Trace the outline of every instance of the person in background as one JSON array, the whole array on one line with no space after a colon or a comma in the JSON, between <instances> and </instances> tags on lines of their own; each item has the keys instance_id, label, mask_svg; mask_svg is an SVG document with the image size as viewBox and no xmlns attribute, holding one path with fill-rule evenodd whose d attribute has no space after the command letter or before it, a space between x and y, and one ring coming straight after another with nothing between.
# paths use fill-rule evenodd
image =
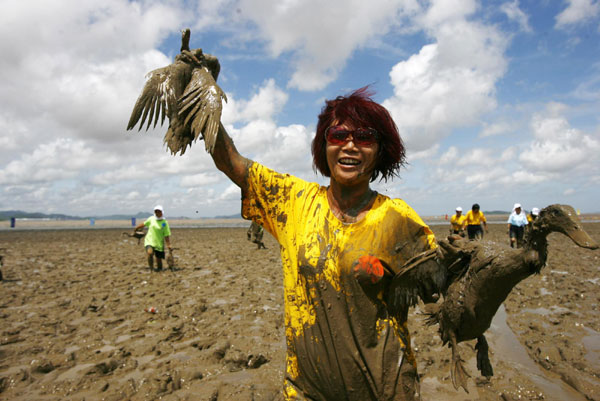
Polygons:
<instances>
[{"instance_id":1,"label":"person in background","mask_svg":"<svg viewBox=\"0 0 600 401\"><path fill-rule=\"evenodd\" d=\"M262 249L266 249L266 247L263 242L262 239L263 239L264 231L263 227L256 223L253 220L247 232L247 236L248 240L258 245L258 249L264 248Z\"/></svg>"},{"instance_id":2,"label":"person in background","mask_svg":"<svg viewBox=\"0 0 600 401\"><path fill-rule=\"evenodd\" d=\"M463 223L463 230L466 228L469 240L479 240L483 237L484 233L482 228L482 224L485 229L486 234L488 232L486 220L484 213L480 211L480 206L476 203L472 205L472 209L468 212Z\"/></svg>"},{"instance_id":3,"label":"person in background","mask_svg":"<svg viewBox=\"0 0 600 401\"><path fill-rule=\"evenodd\" d=\"M528 223L527 215L523 211L520 203L514 203L513 210L509 217L507 221L508 225L508 231L510 243L511 248L518 248L522 247L525 227Z\"/></svg>"},{"instance_id":4,"label":"person in background","mask_svg":"<svg viewBox=\"0 0 600 401\"><path fill-rule=\"evenodd\" d=\"M531 211L527 216L527 220L529 224L533 223L533 222L537 217L539 214L539 208L535 207L533 207Z\"/></svg>"},{"instance_id":5,"label":"person in background","mask_svg":"<svg viewBox=\"0 0 600 401\"><path fill-rule=\"evenodd\" d=\"M465 218L465 217L462 213L462 206L461 208L460 206L455 209L455 213L451 218L450 222L451 226L450 230L451 234L457 234L463 237L465 236L463 225Z\"/></svg>"},{"instance_id":6,"label":"person in background","mask_svg":"<svg viewBox=\"0 0 600 401\"><path fill-rule=\"evenodd\" d=\"M211 156L216 166L242 189L242 216L257 222L279 242L283 270L284 302L287 350L283 392L285 400L408 401L420 399L419 378L407 322L408 310L397 311L387 305L388 290L394 274L412 257L437 246L433 233L413 209L401 199L392 199L373 190L369 184L377 179L386 180L395 177L405 162L405 149L395 123L387 110L372 100L367 87L327 101L319 116L312 144L313 167L329 180L329 186L324 186L272 170L239 154L222 124Z\"/></svg>"},{"instance_id":7,"label":"person in background","mask_svg":"<svg viewBox=\"0 0 600 401\"><path fill-rule=\"evenodd\" d=\"M151 271L154 271L154 259L156 258L157 271L161 271L163 268L163 261L165 258L165 243L170 253L172 252L171 237L171 233L169 225L167 221L164 217L163 207L160 205L154 206L154 215L151 216L144 222L135 227L134 232L147 227L147 232L145 236L144 244L147 256L148 265Z\"/></svg>"}]
</instances>

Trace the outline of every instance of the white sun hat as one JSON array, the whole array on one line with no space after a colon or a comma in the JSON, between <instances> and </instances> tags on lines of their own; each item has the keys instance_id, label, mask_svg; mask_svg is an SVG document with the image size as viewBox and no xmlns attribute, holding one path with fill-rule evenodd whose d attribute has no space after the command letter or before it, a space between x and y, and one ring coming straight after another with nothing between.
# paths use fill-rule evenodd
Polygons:
<instances>
[{"instance_id":1,"label":"white sun hat","mask_svg":"<svg viewBox=\"0 0 600 401\"><path fill-rule=\"evenodd\" d=\"M454 210L458 211L462 212L462 210L463 212L462 207L458 206L460 207L458 207Z\"/></svg>"},{"instance_id":2,"label":"white sun hat","mask_svg":"<svg viewBox=\"0 0 600 401\"><path fill-rule=\"evenodd\" d=\"M164 212L162 205L156 205L153 210L155 211L158 210L162 212Z\"/></svg>"},{"instance_id":3,"label":"white sun hat","mask_svg":"<svg viewBox=\"0 0 600 401\"><path fill-rule=\"evenodd\" d=\"M532 215L537 216L539 214L540 210L539 208L536 207L532 208L532 212L531 210Z\"/></svg>"},{"instance_id":4,"label":"white sun hat","mask_svg":"<svg viewBox=\"0 0 600 401\"><path fill-rule=\"evenodd\" d=\"M513 207L513 210L516 210L517 208L521 208L521 204L519 203L515 203Z\"/></svg>"}]
</instances>

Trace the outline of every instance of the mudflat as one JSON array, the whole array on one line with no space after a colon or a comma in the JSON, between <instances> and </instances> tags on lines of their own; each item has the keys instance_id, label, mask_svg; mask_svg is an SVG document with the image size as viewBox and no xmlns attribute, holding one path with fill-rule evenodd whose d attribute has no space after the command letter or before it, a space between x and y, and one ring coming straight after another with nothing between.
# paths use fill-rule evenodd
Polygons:
<instances>
[{"instance_id":1,"label":"mudflat","mask_svg":"<svg viewBox=\"0 0 600 401\"><path fill-rule=\"evenodd\" d=\"M264 236L266 251L246 240L246 228L191 228L172 225L176 264L175 271L149 272L141 243L122 235L124 229L95 227L71 229L0 230L0 248L4 248L4 281L0 282L0 400L153 400L280 400L285 358L282 277L278 245L268 233ZM600 400L600 320L597 315L600 302L600 252L578 248L565 235L550 234L548 264L539 274L525 279L512 291L487 332L494 375L489 380L479 375L475 365L474 341L459 344L469 372L469 393L453 388L450 378L451 350L440 341L436 326L426 327L423 304L413 310L408 320L421 378L421 391L423 400ZM505 224L491 224L482 244L502 253L509 245ZM585 230L600 244L600 222L584 223ZM431 225L438 238L448 234L448 225Z\"/></svg>"}]
</instances>

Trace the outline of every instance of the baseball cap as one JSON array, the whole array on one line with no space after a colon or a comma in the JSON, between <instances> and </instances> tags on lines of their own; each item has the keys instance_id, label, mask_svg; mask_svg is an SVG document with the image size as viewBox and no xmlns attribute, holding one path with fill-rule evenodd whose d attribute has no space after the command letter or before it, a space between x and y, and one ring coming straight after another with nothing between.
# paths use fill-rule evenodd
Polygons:
<instances>
[{"instance_id":1,"label":"baseball cap","mask_svg":"<svg viewBox=\"0 0 600 401\"><path fill-rule=\"evenodd\" d=\"M458 207L454 210L458 211L462 212L462 210L463 212L462 207L458 206L460 207Z\"/></svg>"}]
</instances>

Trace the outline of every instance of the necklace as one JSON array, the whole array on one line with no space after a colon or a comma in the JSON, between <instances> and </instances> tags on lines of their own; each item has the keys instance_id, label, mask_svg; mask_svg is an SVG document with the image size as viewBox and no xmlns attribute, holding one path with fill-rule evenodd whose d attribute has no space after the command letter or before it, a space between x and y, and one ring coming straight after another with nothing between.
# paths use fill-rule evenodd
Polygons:
<instances>
[{"instance_id":1,"label":"necklace","mask_svg":"<svg viewBox=\"0 0 600 401\"><path fill-rule=\"evenodd\" d=\"M337 201L336 201L328 187L327 194L330 206L330 209L334 215L337 218L344 223L355 223L358 219L358 217L363 210L369 205L371 201L376 194L377 193L369 188L361 198L357 201L355 205L350 206L348 209L344 210L340 207Z\"/></svg>"}]
</instances>

